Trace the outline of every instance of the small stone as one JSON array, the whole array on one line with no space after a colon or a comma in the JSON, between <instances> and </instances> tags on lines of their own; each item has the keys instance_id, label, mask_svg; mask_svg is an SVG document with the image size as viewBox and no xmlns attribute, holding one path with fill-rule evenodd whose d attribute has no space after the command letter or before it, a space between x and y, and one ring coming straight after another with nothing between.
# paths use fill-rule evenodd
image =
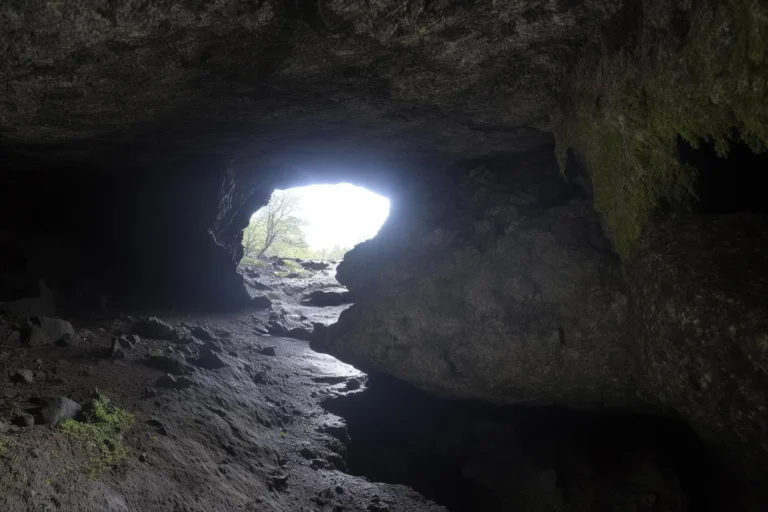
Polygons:
<instances>
[{"instance_id":1,"label":"small stone","mask_svg":"<svg viewBox=\"0 0 768 512\"><path fill-rule=\"evenodd\" d=\"M31 414L27 413L20 413L12 420L13 424L18 426L27 428L33 426L35 422L34 418Z\"/></svg>"},{"instance_id":2,"label":"small stone","mask_svg":"<svg viewBox=\"0 0 768 512\"><path fill-rule=\"evenodd\" d=\"M338 494L342 494L344 493L344 489L340 486L336 486L335 491Z\"/></svg>"},{"instance_id":3,"label":"small stone","mask_svg":"<svg viewBox=\"0 0 768 512\"><path fill-rule=\"evenodd\" d=\"M124 337L130 342L130 343L135 344L139 343L141 339L139 335L135 334L130 334Z\"/></svg>"},{"instance_id":4,"label":"small stone","mask_svg":"<svg viewBox=\"0 0 768 512\"><path fill-rule=\"evenodd\" d=\"M57 397L50 401L43 409L41 413L44 423L53 425L67 419L72 419L77 415L81 408L79 404L66 397Z\"/></svg>"},{"instance_id":5,"label":"small stone","mask_svg":"<svg viewBox=\"0 0 768 512\"><path fill-rule=\"evenodd\" d=\"M316 458L316 454L315 453L311 448L307 447L303 447L299 452L301 456L307 459L312 459Z\"/></svg>"},{"instance_id":6,"label":"small stone","mask_svg":"<svg viewBox=\"0 0 768 512\"><path fill-rule=\"evenodd\" d=\"M257 373L253 376L252 381L256 384L263 384L267 383L266 375L262 372L258 372L260 373Z\"/></svg>"},{"instance_id":7,"label":"small stone","mask_svg":"<svg viewBox=\"0 0 768 512\"><path fill-rule=\"evenodd\" d=\"M149 459L146 453L141 453L138 458L139 461L143 463L148 463L149 461Z\"/></svg>"},{"instance_id":8,"label":"small stone","mask_svg":"<svg viewBox=\"0 0 768 512\"><path fill-rule=\"evenodd\" d=\"M34 375L32 370L26 369L20 369L15 372L13 379L15 382L19 382L27 384L31 384L35 382Z\"/></svg>"},{"instance_id":9,"label":"small stone","mask_svg":"<svg viewBox=\"0 0 768 512\"><path fill-rule=\"evenodd\" d=\"M143 395L144 398L152 398L157 396L158 395L158 391L154 388L150 387L146 387L144 390Z\"/></svg>"},{"instance_id":10,"label":"small stone","mask_svg":"<svg viewBox=\"0 0 768 512\"><path fill-rule=\"evenodd\" d=\"M269 347L265 347L260 350L261 355L273 356L277 356L276 349L273 345Z\"/></svg>"},{"instance_id":11,"label":"small stone","mask_svg":"<svg viewBox=\"0 0 768 512\"><path fill-rule=\"evenodd\" d=\"M134 349L133 344L126 339L122 338L112 337L112 350L111 354L114 359L123 359L127 358L128 354Z\"/></svg>"}]
</instances>

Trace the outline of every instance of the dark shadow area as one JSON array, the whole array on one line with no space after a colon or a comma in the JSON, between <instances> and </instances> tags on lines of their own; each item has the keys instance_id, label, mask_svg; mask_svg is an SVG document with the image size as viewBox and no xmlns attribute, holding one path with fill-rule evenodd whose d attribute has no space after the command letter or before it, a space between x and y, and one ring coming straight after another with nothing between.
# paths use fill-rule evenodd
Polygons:
<instances>
[{"instance_id":1,"label":"dark shadow area","mask_svg":"<svg viewBox=\"0 0 768 512\"><path fill-rule=\"evenodd\" d=\"M628 413L601 411L576 411L553 407L494 407L488 405L435 399L406 384L386 376L372 375L367 391L326 401L328 409L346 419L350 438L348 460L350 471L376 481L407 484L453 512L535 511L556 510L591 511L720 511L738 508L736 494L725 475L690 428L677 421Z\"/></svg>"},{"instance_id":2,"label":"dark shadow area","mask_svg":"<svg viewBox=\"0 0 768 512\"><path fill-rule=\"evenodd\" d=\"M765 199L765 193L763 184L765 171L768 167L768 153L756 154L746 144L732 142L727 158L718 155L713 144L702 142L697 149L681 138L678 138L678 146L681 159L696 168L698 172L694 188L697 198L692 208L695 213L716 214L768 212L768 203Z\"/></svg>"}]
</instances>

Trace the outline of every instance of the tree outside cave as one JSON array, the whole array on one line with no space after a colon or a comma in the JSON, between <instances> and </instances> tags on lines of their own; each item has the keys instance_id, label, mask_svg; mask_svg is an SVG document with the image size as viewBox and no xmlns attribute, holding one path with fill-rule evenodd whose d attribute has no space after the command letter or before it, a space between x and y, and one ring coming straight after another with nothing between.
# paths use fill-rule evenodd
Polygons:
<instances>
[{"instance_id":1,"label":"tree outside cave","mask_svg":"<svg viewBox=\"0 0 768 512\"><path fill-rule=\"evenodd\" d=\"M347 184L333 185L318 185L275 191L267 204L251 217L249 225L244 229L242 242L244 250L242 265L258 265L259 261L271 257L334 260L339 260L357 244L375 236L389 213L389 200L363 188Z\"/></svg>"}]
</instances>

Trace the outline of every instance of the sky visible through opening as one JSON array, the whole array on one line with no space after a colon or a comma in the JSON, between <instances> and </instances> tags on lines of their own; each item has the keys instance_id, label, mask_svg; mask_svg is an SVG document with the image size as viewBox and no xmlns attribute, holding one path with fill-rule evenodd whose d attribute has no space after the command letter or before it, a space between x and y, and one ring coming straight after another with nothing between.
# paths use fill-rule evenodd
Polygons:
<instances>
[{"instance_id":1,"label":"sky visible through opening","mask_svg":"<svg viewBox=\"0 0 768 512\"><path fill-rule=\"evenodd\" d=\"M299 206L296 214L303 222L302 227L309 247L316 250L330 249L336 246L351 248L355 245L376 235L389 213L389 200L364 188L346 183L331 185L314 185L274 191L276 195L286 193L299 198Z\"/></svg>"}]
</instances>

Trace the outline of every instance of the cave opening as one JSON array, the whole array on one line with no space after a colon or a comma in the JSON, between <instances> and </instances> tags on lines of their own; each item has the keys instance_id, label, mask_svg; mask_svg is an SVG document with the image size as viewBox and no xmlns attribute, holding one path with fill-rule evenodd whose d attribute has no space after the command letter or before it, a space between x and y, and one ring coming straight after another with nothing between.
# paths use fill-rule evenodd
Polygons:
<instances>
[{"instance_id":1,"label":"cave opening","mask_svg":"<svg viewBox=\"0 0 768 512\"><path fill-rule=\"evenodd\" d=\"M389 199L362 187L347 183L321 184L275 190L267 203L252 215L242 235L243 255L241 266L263 266L263 260L271 257L338 261L356 245L375 236L388 216L390 206Z\"/></svg>"}]
</instances>

